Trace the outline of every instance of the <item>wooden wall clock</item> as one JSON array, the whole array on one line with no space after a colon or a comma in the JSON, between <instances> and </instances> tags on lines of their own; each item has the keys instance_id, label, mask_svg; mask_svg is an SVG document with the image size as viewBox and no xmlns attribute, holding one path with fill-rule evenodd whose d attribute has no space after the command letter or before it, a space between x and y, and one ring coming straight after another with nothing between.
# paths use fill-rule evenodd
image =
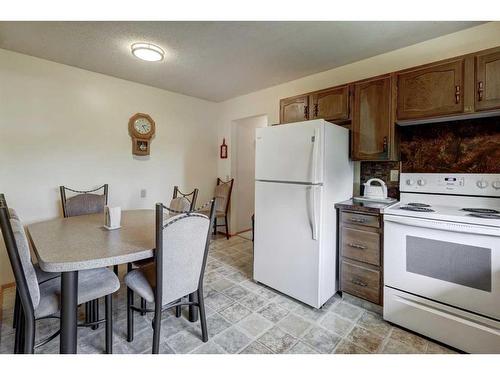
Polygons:
<instances>
[{"instance_id":1,"label":"wooden wall clock","mask_svg":"<svg viewBox=\"0 0 500 375\"><path fill-rule=\"evenodd\" d=\"M131 117L128 124L129 129L129 133L132 139L132 154L142 156L150 154L150 148L151 140L155 133L155 123L153 119L148 115L143 113L137 113Z\"/></svg>"}]
</instances>

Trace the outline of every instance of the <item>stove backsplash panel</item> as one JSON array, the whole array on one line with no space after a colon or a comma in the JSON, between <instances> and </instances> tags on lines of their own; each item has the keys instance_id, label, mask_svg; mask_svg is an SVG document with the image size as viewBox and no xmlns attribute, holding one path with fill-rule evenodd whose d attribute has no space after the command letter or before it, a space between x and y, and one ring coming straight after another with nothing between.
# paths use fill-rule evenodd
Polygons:
<instances>
[{"instance_id":1,"label":"stove backsplash panel","mask_svg":"<svg viewBox=\"0 0 500 375\"><path fill-rule=\"evenodd\" d=\"M401 160L401 171L408 173L500 173L500 117L454 121L430 124L399 127Z\"/></svg>"}]
</instances>

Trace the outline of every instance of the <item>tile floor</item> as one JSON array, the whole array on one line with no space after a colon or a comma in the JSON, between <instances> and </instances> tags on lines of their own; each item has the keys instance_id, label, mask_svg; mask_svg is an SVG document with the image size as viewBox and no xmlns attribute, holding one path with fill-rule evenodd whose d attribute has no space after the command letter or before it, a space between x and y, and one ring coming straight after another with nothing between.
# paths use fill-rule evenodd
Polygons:
<instances>
[{"instance_id":1,"label":"tile floor","mask_svg":"<svg viewBox=\"0 0 500 375\"><path fill-rule=\"evenodd\" d=\"M187 307L183 312L183 317L177 319L171 311L164 313L162 320L160 353L240 353L247 354L292 353L453 353L450 349L382 321L381 316L336 295L320 310L313 309L273 290L252 281L252 241L237 236L227 240L221 237L212 241L205 276L205 298L209 339L207 343L202 343L199 322L193 324L187 320ZM135 315L135 339L131 344L126 341L126 328L125 289L123 285L115 297L114 310L114 353L150 353L152 341L151 315L141 316ZM0 339L0 353L12 353L14 333L12 326L14 292L11 288L4 295ZM104 349L104 327L94 331L87 328L79 328L78 353L101 353ZM45 320L37 323L37 341L57 328L58 320ZM56 339L35 351L39 353L57 353L60 340ZM105 311L102 305L101 314Z\"/></svg>"}]
</instances>

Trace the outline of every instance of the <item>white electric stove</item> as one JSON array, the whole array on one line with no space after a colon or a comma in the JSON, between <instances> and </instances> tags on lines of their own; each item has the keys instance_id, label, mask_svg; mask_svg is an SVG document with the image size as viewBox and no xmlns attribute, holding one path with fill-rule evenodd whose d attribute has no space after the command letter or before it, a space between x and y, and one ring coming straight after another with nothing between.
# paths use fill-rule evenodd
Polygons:
<instances>
[{"instance_id":1,"label":"white electric stove","mask_svg":"<svg viewBox=\"0 0 500 375\"><path fill-rule=\"evenodd\" d=\"M400 183L400 202L384 209L384 319L410 329L467 352L476 353L500 353L500 174L410 174L402 173Z\"/></svg>"}]
</instances>

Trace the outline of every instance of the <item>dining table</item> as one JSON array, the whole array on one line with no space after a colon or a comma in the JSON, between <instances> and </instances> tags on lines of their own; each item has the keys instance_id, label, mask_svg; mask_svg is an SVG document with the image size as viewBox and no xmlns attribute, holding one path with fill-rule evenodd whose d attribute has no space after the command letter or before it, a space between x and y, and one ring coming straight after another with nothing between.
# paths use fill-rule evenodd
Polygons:
<instances>
[{"instance_id":1,"label":"dining table","mask_svg":"<svg viewBox=\"0 0 500 375\"><path fill-rule=\"evenodd\" d=\"M118 229L110 230L104 228L104 214L94 214L60 218L34 223L27 226L27 231L40 266L43 271L61 273L60 353L73 354L77 353L78 293L78 271L120 265L154 257L155 243L155 211L151 209L122 210L121 225ZM194 308L190 308L189 321L196 321L198 315Z\"/></svg>"}]
</instances>

